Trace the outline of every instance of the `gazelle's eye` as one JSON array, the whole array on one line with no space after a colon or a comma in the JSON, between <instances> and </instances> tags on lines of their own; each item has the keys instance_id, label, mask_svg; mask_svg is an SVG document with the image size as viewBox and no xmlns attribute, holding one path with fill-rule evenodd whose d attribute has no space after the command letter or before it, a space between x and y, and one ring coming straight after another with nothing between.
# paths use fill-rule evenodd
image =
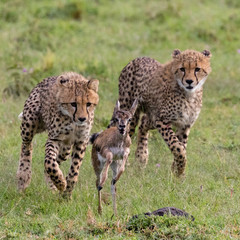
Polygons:
<instances>
[{"instance_id":1,"label":"gazelle's eye","mask_svg":"<svg viewBox=\"0 0 240 240\"><path fill-rule=\"evenodd\" d=\"M71 106L76 108L77 107L77 103L76 102L72 102L71 105Z\"/></svg>"},{"instance_id":2,"label":"gazelle's eye","mask_svg":"<svg viewBox=\"0 0 240 240\"><path fill-rule=\"evenodd\" d=\"M86 107L90 107L92 105L89 101L86 105L88 106Z\"/></svg>"},{"instance_id":3,"label":"gazelle's eye","mask_svg":"<svg viewBox=\"0 0 240 240\"><path fill-rule=\"evenodd\" d=\"M180 71L185 72L185 68L182 67L181 69L180 67Z\"/></svg>"},{"instance_id":4,"label":"gazelle's eye","mask_svg":"<svg viewBox=\"0 0 240 240\"><path fill-rule=\"evenodd\" d=\"M197 67L196 69L195 67L195 72L199 72L200 70L201 69Z\"/></svg>"}]
</instances>

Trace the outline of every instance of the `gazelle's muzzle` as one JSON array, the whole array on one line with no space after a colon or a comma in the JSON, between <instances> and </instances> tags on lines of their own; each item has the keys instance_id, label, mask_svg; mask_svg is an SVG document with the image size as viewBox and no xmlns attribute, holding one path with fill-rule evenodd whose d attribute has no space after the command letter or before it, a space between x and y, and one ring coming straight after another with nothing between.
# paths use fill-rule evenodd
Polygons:
<instances>
[{"instance_id":1,"label":"gazelle's muzzle","mask_svg":"<svg viewBox=\"0 0 240 240\"><path fill-rule=\"evenodd\" d=\"M126 132L126 126L124 125L119 125L118 129L120 133L120 134L124 135Z\"/></svg>"}]
</instances>

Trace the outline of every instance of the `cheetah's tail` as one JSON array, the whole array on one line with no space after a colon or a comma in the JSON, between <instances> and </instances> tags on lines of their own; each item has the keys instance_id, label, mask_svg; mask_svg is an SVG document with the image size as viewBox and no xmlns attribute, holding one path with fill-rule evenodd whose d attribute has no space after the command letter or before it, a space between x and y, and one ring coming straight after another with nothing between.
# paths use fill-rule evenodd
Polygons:
<instances>
[{"instance_id":1,"label":"cheetah's tail","mask_svg":"<svg viewBox=\"0 0 240 240\"><path fill-rule=\"evenodd\" d=\"M18 119L22 121L23 119L23 112L22 112L18 115Z\"/></svg>"}]
</instances>

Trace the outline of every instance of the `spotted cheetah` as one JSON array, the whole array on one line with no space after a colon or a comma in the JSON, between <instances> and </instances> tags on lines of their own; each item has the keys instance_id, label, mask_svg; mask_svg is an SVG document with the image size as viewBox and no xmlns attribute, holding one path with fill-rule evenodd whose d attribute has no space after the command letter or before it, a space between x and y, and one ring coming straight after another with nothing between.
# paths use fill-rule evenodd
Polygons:
<instances>
[{"instance_id":1,"label":"spotted cheetah","mask_svg":"<svg viewBox=\"0 0 240 240\"><path fill-rule=\"evenodd\" d=\"M186 149L188 137L191 128L198 117L202 106L203 85L206 80L208 75L211 71L210 63L211 53L207 50L200 52L192 50L187 50L182 52L179 50L174 50L172 56L172 61L165 64L161 64L156 60L146 57L137 58L131 61L122 71L119 78L119 99L121 106L125 109L129 109L135 98L139 100L139 104L131 123L130 132L130 136L132 136L139 121L141 111L142 112L141 123L138 130L138 144L135 156L142 166L146 166L148 159L148 131L152 129L157 129L170 149L174 156L174 160L172 166L172 172L177 176L184 176L186 161ZM109 124L114 126L114 117ZM177 130L173 131L173 126Z\"/></svg>"},{"instance_id":2,"label":"spotted cheetah","mask_svg":"<svg viewBox=\"0 0 240 240\"><path fill-rule=\"evenodd\" d=\"M48 130L48 138L46 143L45 156L45 179L53 190L59 190L65 197L70 197L78 178L79 171L85 152L93 122L95 108L99 100L98 93L98 80L94 79L90 80L85 79L83 76L73 72L68 72L58 76L50 77L45 79L41 82L33 89L25 103L22 115L21 131L22 143L21 152L17 174L18 186L19 191L24 191L31 181L32 144L32 140L35 134ZM71 166L68 174L66 180L60 168L61 162L66 160L70 153L72 148L72 157Z\"/></svg>"}]
</instances>

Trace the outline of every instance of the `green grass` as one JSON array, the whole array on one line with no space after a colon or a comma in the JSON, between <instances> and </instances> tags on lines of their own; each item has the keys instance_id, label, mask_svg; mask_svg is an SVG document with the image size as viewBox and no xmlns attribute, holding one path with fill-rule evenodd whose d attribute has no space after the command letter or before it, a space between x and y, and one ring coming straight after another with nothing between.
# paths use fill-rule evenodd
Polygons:
<instances>
[{"instance_id":1,"label":"green grass","mask_svg":"<svg viewBox=\"0 0 240 240\"><path fill-rule=\"evenodd\" d=\"M59 1L1 0L0 5L0 84L0 223L0 239L162 239L240 239L240 212L239 208L240 188L240 57L240 43L239 27L240 23L240 4L238 0L205 1L173 0L154 1L140 0L120 1L94 0L90 1L64 0ZM16 175L21 144L18 115L22 110L24 102L33 86L45 77L59 74L64 71L75 71L87 76L97 77L100 81L100 102L96 110L93 132L104 129L109 122L118 93L118 76L123 67L131 60L139 56L148 56L163 62L170 60L173 49L195 49L201 51L209 48L212 53L212 72L204 86L203 108L199 118L191 131L187 151L188 155L187 176L185 181L181 182L172 177L170 168L173 157L164 142L156 131L151 132L149 144L150 155L149 162L145 170L140 170L134 159L134 152L136 148L136 136L134 137L128 166L117 185L118 191L118 218L112 217L112 206L110 194L110 179L103 188L108 204L104 205L102 217L97 214L97 192L95 188L95 177L91 164L89 146L83 164L80 170L80 176L71 201L65 201L57 194L52 194L44 183L44 146L46 139L46 134L39 135L34 138L33 175L31 184L24 195L17 194L16 185ZM175 206L188 212L196 218L195 222L183 219L169 217L141 220L131 223L144 228L128 231L126 226L133 215L155 210L167 206ZM69 166L69 161L62 166L66 174Z\"/></svg>"}]
</instances>

